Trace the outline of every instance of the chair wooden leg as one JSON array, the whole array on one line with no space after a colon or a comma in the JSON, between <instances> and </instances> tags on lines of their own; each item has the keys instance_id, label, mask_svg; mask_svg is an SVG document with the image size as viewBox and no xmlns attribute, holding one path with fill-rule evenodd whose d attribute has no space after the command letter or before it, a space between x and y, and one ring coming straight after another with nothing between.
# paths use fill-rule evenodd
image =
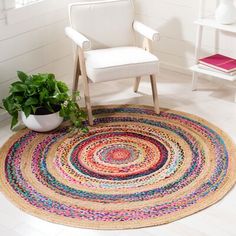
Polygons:
<instances>
[{"instance_id":1,"label":"chair wooden leg","mask_svg":"<svg viewBox=\"0 0 236 236\"><path fill-rule=\"evenodd\" d=\"M79 56L77 55L75 55L74 66L73 78L72 93L72 99L75 100L76 98L75 94L77 91L78 87L79 77L81 74L79 62Z\"/></svg>"},{"instance_id":2,"label":"chair wooden leg","mask_svg":"<svg viewBox=\"0 0 236 236\"><path fill-rule=\"evenodd\" d=\"M134 92L138 92L139 85L141 80L141 77L136 77L135 80L134 88Z\"/></svg>"},{"instance_id":3,"label":"chair wooden leg","mask_svg":"<svg viewBox=\"0 0 236 236\"><path fill-rule=\"evenodd\" d=\"M160 112L158 97L157 86L157 76L155 75L150 75L150 76L152 91L154 105L154 109L155 113L159 114Z\"/></svg>"},{"instance_id":4,"label":"chair wooden leg","mask_svg":"<svg viewBox=\"0 0 236 236\"><path fill-rule=\"evenodd\" d=\"M192 83L192 91L196 91L197 89L198 75L198 73L197 72L193 72Z\"/></svg>"},{"instance_id":5,"label":"chair wooden leg","mask_svg":"<svg viewBox=\"0 0 236 236\"><path fill-rule=\"evenodd\" d=\"M83 49L79 49L79 59L81 74L83 81L84 89L85 105L87 109L88 117L88 122L91 127L93 124L93 120L91 104L90 99L89 84L86 69L85 63L84 54L82 50Z\"/></svg>"},{"instance_id":6,"label":"chair wooden leg","mask_svg":"<svg viewBox=\"0 0 236 236\"><path fill-rule=\"evenodd\" d=\"M91 106L90 97L89 87L88 78L84 76L83 80L84 88L85 106L86 105L88 116L88 121L90 126L93 126L93 121L92 110Z\"/></svg>"}]
</instances>

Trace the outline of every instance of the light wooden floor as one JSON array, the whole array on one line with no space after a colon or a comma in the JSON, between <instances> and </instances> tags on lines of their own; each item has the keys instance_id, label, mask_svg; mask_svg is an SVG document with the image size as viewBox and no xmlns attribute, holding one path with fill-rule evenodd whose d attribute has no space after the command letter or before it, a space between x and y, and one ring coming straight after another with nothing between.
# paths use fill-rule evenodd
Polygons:
<instances>
[{"instance_id":1,"label":"light wooden floor","mask_svg":"<svg viewBox=\"0 0 236 236\"><path fill-rule=\"evenodd\" d=\"M236 188L234 188L224 199L217 204L196 214L183 219L163 226L146 228L137 230L115 231L101 231L72 228L54 224L44 221L21 212L0 194L0 235L3 236L98 236L142 236L162 236L236 236ZM207 81L201 81L199 86L200 90L196 92L191 92L191 77L168 71L162 71L158 84L160 97L160 102L161 106L191 113L198 115L210 121L223 129L236 141L236 105L234 102L234 89L222 82L214 83ZM93 104L111 104L118 103L123 104L125 103L152 104L151 89L149 81L145 79L141 81L140 94L134 94L132 88L133 80L120 81L92 86ZM9 120L0 123L0 146L12 133L9 129ZM103 90L104 88L108 91Z\"/></svg>"}]
</instances>

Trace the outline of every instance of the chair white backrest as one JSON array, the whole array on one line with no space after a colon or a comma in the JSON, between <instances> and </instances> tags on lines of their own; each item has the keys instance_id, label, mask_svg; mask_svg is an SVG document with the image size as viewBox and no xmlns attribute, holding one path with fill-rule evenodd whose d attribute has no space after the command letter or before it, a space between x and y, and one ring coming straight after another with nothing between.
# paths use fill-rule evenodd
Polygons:
<instances>
[{"instance_id":1,"label":"chair white backrest","mask_svg":"<svg viewBox=\"0 0 236 236\"><path fill-rule=\"evenodd\" d=\"M96 49L116 47L127 46L133 46L135 42L135 36L132 25L134 20L134 8L132 0L116 0L112 1L108 1L86 2L78 2L70 5L69 10L70 19L70 23L73 28L87 37L91 41L92 49Z\"/></svg>"}]
</instances>

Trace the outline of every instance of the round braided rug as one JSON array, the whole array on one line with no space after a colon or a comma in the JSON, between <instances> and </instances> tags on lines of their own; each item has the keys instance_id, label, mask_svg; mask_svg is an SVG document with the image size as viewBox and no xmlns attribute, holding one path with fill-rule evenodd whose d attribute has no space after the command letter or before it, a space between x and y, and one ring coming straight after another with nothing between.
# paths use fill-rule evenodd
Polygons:
<instances>
[{"instance_id":1,"label":"round braided rug","mask_svg":"<svg viewBox=\"0 0 236 236\"><path fill-rule=\"evenodd\" d=\"M115 229L136 228L164 224L187 216L205 208L217 202L232 188L236 179L236 149L228 136L215 126L200 118L186 113L163 109L160 115L155 114L152 107L127 105L125 106L112 106L96 107L92 110L95 117L95 125L91 127L89 133L78 133L71 135L67 126L65 125L50 133L37 133L26 129L15 134L1 149L0 172L0 185L5 195L22 210L46 220L72 226L99 229Z\"/></svg>"}]
</instances>

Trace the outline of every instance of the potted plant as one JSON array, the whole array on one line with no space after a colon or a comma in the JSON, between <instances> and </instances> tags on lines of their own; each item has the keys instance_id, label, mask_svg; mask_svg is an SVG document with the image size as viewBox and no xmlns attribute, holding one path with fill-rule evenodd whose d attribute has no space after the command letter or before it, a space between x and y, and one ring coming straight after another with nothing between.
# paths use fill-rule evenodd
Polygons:
<instances>
[{"instance_id":1,"label":"potted plant","mask_svg":"<svg viewBox=\"0 0 236 236\"><path fill-rule=\"evenodd\" d=\"M58 127L64 119L70 120L73 126L82 130L82 131L86 131L87 129L85 125L86 114L79 106L69 93L69 89L65 83L61 81L57 81L54 74L42 74L28 75L24 72L18 71L17 73L19 81L12 83L10 87L9 96L3 99L3 105L5 109L12 117L11 126L12 130L18 122L18 114L20 113L23 123L30 129L40 132L44 132L52 130ZM79 97L79 92L73 95L77 98Z\"/></svg>"}]
</instances>

